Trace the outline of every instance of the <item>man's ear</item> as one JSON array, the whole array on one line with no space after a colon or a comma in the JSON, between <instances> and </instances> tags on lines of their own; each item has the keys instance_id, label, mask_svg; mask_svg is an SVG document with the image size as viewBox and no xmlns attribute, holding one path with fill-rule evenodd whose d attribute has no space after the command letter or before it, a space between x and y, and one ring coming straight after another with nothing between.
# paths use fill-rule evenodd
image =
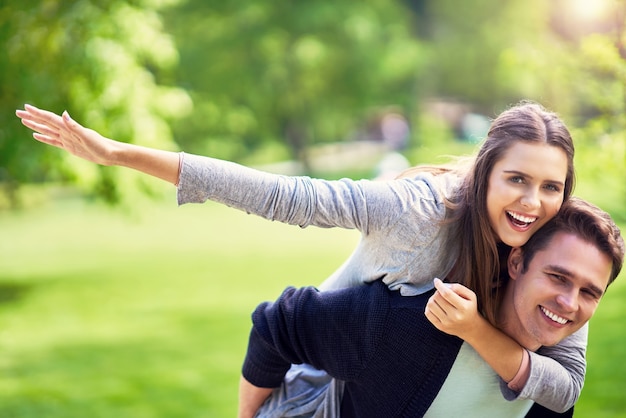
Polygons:
<instances>
[{"instance_id":1,"label":"man's ear","mask_svg":"<svg viewBox=\"0 0 626 418\"><path fill-rule=\"evenodd\" d=\"M507 263L508 271L510 278L514 280L521 274L523 267L523 251L521 247L516 247L511 250L509 255Z\"/></svg>"}]
</instances>

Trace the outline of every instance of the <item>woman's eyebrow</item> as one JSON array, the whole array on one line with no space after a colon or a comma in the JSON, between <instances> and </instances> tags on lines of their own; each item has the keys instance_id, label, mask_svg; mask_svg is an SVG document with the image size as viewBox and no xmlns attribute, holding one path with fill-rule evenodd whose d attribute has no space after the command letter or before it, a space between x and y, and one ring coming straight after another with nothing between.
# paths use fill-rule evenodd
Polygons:
<instances>
[{"instance_id":1,"label":"woman's eyebrow","mask_svg":"<svg viewBox=\"0 0 626 418\"><path fill-rule=\"evenodd\" d=\"M532 179L534 177L528 174L528 173L516 170L503 170L503 173L508 174L512 174ZM545 180L548 182L562 186L564 186L565 182L558 180Z\"/></svg>"}]
</instances>

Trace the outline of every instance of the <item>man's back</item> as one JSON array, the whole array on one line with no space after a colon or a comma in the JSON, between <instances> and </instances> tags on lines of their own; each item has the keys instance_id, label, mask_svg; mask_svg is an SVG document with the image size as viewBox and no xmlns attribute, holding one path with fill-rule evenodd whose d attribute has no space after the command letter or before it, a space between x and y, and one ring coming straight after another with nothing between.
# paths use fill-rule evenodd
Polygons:
<instances>
[{"instance_id":1,"label":"man's back","mask_svg":"<svg viewBox=\"0 0 626 418\"><path fill-rule=\"evenodd\" d=\"M373 284L334 292L324 292L323 296L313 288L288 289L275 304L263 304L253 313L254 327L244 368L244 376L252 383L260 386L271 387L280 385L281 377L290 363L308 363L327 372L334 377L345 381L345 388L341 405L341 417L418 417L424 415L436 397L446 394L440 391L454 364L463 341L438 331L423 315L430 293L413 297L406 297L391 291L380 281ZM512 404L504 400L504 408Z\"/></svg>"}]
</instances>

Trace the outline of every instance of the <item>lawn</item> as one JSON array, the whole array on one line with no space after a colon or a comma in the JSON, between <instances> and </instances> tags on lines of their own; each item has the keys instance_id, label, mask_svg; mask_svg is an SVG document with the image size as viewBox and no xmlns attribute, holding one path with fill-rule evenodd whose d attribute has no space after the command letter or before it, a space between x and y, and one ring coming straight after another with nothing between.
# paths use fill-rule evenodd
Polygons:
<instances>
[{"instance_id":1,"label":"lawn","mask_svg":"<svg viewBox=\"0 0 626 418\"><path fill-rule=\"evenodd\" d=\"M250 324L249 314L259 301L275 298L286 285L318 284L347 257L359 238L355 231L307 229L273 223L214 204L188 205L178 208L172 202L144 205L129 213L104 208L76 199L64 199L18 213L2 213L0 222L0 418L55 418L230 417L235 416L238 378ZM626 366L621 360L626 354L626 338L619 320L625 316L626 283L617 282L610 290L592 323L588 377L576 417L626 417Z\"/></svg>"},{"instance_id":2,"label":"lawn","mask_svg":"<svg viewBox=\"0 0 626 418\"><path fill-rule=\"evenodd\" d=\"M130 215L99 208L73 200L17 214L4 214L0 219L0 351L0 418L42 418L233 417L236 411L237 385L253 308L262 300L274 299L286 285L317 284L348 256L358 237L354 231L303 229L270 222L213 204L176 207L172 204L149 206Z\"/></svg>"}]
</instances>

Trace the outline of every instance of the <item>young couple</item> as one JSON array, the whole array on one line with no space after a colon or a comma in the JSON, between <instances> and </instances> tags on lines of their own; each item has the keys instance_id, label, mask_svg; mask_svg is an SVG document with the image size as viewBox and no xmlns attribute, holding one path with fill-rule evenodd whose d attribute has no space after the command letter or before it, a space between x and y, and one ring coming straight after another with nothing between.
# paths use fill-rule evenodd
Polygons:
<instances>
[{"instance_id":1,"label":"young couple","mask_svg":"<svg viewBox=\"0 0 626 418\"><path fill-rule=\"evenodd\" d=\"M566 340L550 346L530 347L504 333L500 307L510 303L502 270L511 251L524 245L532 235L557 214L563 203L569 199L574 186L573 143L567 128L556 115L533 103L523 103L505 111L496 118L479 152L470 163L447 167L416 168L391 181L350 180L327 181L305 177L289 177L265 173L229 162L187 154L157 150L111 140L79 125L65 113L61 116L29 106L17 112L23 123L33 130L36 139L98 164L123 166L135 169L177 185L179 204L213 200L274 220L302 226L358 228L363 236L354 252L339 269L320 286L323 292L351 287L381 281L395 294L419 298L433 291L433 278L440 277L449 283L458 283L449 288L439 285L425 318L441 331L459 337L479 355L502 380L500 397L510 401L528 399L560 413L572 408L578 397L584 380L587 327L583 322L577 331L564 308L557 306L541 306L542 315L571 334ZM288 416L321 414L347 402L344 384L308 366L294 366L279 389L262 391L255 399L243 397L241 416L256 409L266 395L272 396L262 407L260 416ZM451 307L456 315L441 317ZM371 285L353 291L376 288L381 285Z\"/></svg>"}]
</instances>

